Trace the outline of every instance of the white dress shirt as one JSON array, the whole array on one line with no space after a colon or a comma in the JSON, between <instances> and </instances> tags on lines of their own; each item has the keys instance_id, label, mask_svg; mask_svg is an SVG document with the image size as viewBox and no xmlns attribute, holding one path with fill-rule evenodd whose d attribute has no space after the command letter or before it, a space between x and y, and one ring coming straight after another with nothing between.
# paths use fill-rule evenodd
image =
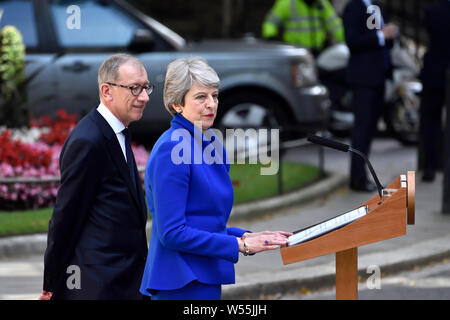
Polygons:
<instances>
[{"instance_id":1,"label":"white dress shirt","mask_svg":"<svg viewBox=\"0 0 450 320\"><path fill-rule=\"evenodd\" d=\"M379 29L377 29L377 35L379 42L380 46L384 47L385 45L385 40L383 32ZM372 2L369 0L362 0L366 7L367 8L372 5ZM384 22L383 18L380 11L380 23L382 28L384 24Z\"/></svg>"},{"instance_id":2,"label":"white dress shirt","mask_svg":"<svg viewBox=\"0 0 450 320\"><path fill-rule=\"evenodd\" d=\"M126 161L127 161L125 144L125 137L122 131L126 128L122 122L116 118L110 110L102 103L100 103L97 109L97 110L104 118L108 123L113 130L116 135L124 156Z\"/></svg>"}]
</instances>

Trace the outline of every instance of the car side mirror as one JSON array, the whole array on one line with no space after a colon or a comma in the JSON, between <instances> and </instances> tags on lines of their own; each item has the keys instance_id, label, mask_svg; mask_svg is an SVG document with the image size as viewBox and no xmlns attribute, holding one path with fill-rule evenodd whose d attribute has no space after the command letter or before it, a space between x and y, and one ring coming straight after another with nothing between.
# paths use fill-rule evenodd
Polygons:
<instances>
[{"instance_id":1,"label":"car side mirror","mask_svg":"<svg viewBox=\"0 0 450 320\"><path fill-rule=\"evenodd\" d=\"M130 51L137 52L143 52L147 51L151 49L154 43L154 38L153 34L150 30L144 29L137 29L134 34L132 40L129 45L129 47Z\"/></svg>"}]
</instances>

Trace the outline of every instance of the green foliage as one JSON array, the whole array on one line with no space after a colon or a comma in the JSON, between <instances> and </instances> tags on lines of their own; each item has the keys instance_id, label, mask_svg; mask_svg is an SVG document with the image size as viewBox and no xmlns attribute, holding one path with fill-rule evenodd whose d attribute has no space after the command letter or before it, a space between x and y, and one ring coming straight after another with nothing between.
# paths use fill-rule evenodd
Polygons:
<instances>
[{"instance_id":1,"label":"green foliage","mask_svg":"<svg viewBox=\"0 0 450 320\"><path fill-rule=\"evenodd\" d=\"M25 48L21 34L14 26L4 26L0 33L0 124L10 127L19 127L30 124L26 102L25 81Z\"/></svg>"},{"instance_id":2,"label":"green foliage","mask_svg":"<svg viewBox=\"0 0 450 320\"><path fill-rule=\"evenodd\" d=\"M52 213L52 208L44 208L46 209L31 210L10 212L0 211L0 237L24 234L39 233L47 232L48 228L48 224Z\"/></svg>"},{"instance_id":3,"label":"green foliage","mask_svg":"<svg viewBox=\"0 0 450 320\"><path fill-rule=\"evenodd\" d=\"M230 170L230 176L234 186L234 204L251 201L278 195L279 179L278 175L261 175L261 168L264 166L260 164L232 164ZM284 193L306 185L316 180L320 177L320 172L319 168L307 164L297 163L283 162L278 165L283 166L281 172L277 173L282 175L282 187Z\"/></svg>"}]
</instances>

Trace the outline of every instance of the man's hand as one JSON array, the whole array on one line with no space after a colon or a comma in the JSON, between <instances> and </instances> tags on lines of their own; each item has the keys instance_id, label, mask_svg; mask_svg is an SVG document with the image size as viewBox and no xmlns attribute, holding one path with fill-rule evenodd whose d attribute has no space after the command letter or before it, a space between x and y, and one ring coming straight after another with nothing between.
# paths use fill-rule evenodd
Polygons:
<instances>
[{"instance_id":1,"label":"man's hand","mask_svg":"<svg viewBox=\"0 0 450 320\"><path fill-rule=\"evenodd\" d=\"M399 33L399 29L398 26L392 23L388 23L381 30L386 40L387 39L391 39L395 38L398 34Z\"/></svg>"},{"instance_id":2,"label":"man's hand","mask_svg":"<svg viewBox=\"0 0 450 320\"><path fill-rule=\"evenodd\" d=\"M50 292L43 290L41 296L37 299L40 300L50 300L52 296L53 292Z\"/></svg>"}]
</instances>

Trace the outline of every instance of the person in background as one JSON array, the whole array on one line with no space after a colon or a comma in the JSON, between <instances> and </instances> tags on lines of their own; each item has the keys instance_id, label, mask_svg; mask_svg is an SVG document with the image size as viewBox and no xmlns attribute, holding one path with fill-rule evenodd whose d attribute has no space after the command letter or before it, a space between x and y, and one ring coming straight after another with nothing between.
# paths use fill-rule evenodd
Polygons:
<instances>
[{"instance_id":1,"label":"person in background","mask_svg":"<svg viewBox=\"0 0 450 320\"><path fill-rule=\"evenodd\" d=\"M168 65L164 89L164 105L173 118L170 128L158 139L153 148L146 167L145 178L145 187L147 202L152 218L152 230L147 261L141 285L141 293L152 297L152 300L217 300L221 298L221 285L235 283L234 264L239 260L239 252L247 255L278 248L287 244L291 233L279 231L275 232L267 231L255 233L235 227L227 227L227 222L233 205L234 194L229 172L230 168L224 147L211 128L217 113L218 105L219 79L215 71L200 57L179 58Z\"/></svg>"},{"instance_id":2,"label":"person in background","mask_svg":"<svg viewBox=\"0 0 450 320\"><path fill-rule=\"evenodd\" d=\"M328 0L277 0L267 15L262 26L262 36L265 38L272 38L279 35L281 27L283 30L282 39L287 43L307 48L315 55L319 53L325 48L328 34L333 41L339 43L344 41L344 32L341 20Z\"/></svg>"},{"instance_id":3,"label":"person in background","mask_svg":"<svg viewBox=\"0 0 450 320\"><path fill-rule=\"evenodd\" d=\"M425 25L429 38L428 50L424 57L424 62L420 77L423 84L423 89L420 113L421 120L420 124L421 128L420 132L423 154L423 173L422 180L428 182L434 181L436 171L440 164L439 154L441 155L440 143L442 134L442 108L445 103L445 95L446 73L450 65L450 44L447 37L450 33L450 1L446 0L441 1L428 7L425 13Z\"/></svg>"},{"instance_id":4,"label":"person in background","mask_svg":"<svg viewBox=\"0 0 450 320\"><path fill-rule=\"evenodd\" d=\"M373 3L369 0L351 0L344 8L343 19L346 43L350 51L350 57L346 73L346 79L352 90L352 106L355 118L351 134L351 142L352 148L357 149L369 157L370 150L372 141L376 133L378 120L383 113L384 101L385 79L390 76L391 69L389 52L390 40L398 36L398 27L391 23L386 23L381 3ZM376 185L367 179L366 165L363 159L352 153L350 173L350 188L355 191L372 192L376 190ZM380 10L368 13L368 8L375 4ZM373 18L379 22L379 28L368 23Z\"/></svg>"}]
</instances>

